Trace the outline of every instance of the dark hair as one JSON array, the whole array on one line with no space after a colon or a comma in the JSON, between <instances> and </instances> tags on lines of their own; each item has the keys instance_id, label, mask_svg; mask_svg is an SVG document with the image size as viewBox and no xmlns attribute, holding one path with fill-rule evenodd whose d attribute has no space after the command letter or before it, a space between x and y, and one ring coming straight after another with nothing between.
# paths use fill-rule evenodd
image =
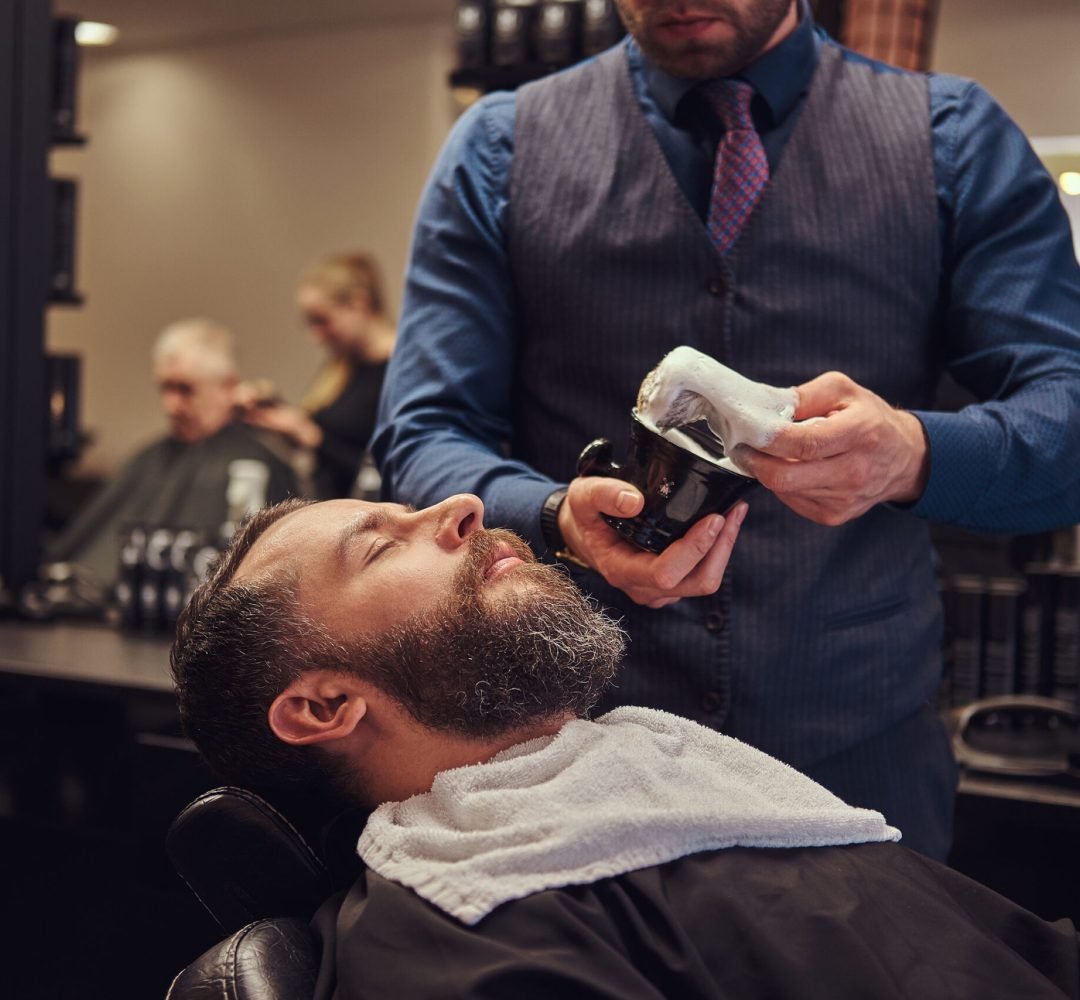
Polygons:
<instances>
[{"instance_id":1,"label":"dark hair","mask_svg":"<svg viewBox=\"0 0 1080 1000\"><path fill-rule=\"evenodd\" d=\"M318 748L294 747L279 740L269 727L267 713L274 699L302 672L339 659L342 651L324 629L298 609L296 572L288 565L266 576L238 583L232 582L236 570L259 537L275 522L315 501L291 499L259 511L243 524L207 580L196 590L179 620L170 658L182 724L211 768L224 780L258 790L292 786L337 791L328 756Z\"/></svg>"},{"instance_id":2,"label":"dark hair","mask_svg":"<svg viewBox=\"0 0 1080 1000\"><path fill-rule=\"evenodd\" d=\"M235 571L262 533L280 518L313 502L292 500L260 511L244 524L208 580L195 593L179 621L171 658L183 727L214 770L228 782L244 785L281 801L281 794L344 806L360 796L356 776L318 745L295 747L279 739L269 727L268 713L273 700L304 672L320 669L351 673L372 683L426 728L473 738L491 738L529 722L575 715L585 717L614 676L625 645L619 625L600 614L565 575L550 566L537 564L523 541L500 529L476 532L445 601L376 635L340 639L299 608L299 567L286 558L279 567L234 583ZM491 556L499 544L508 544L528 559L517 571L532 576L533 586L518 595L505 595L496 613L479 601L479 587Z\"/></svg>"}]
</instances>

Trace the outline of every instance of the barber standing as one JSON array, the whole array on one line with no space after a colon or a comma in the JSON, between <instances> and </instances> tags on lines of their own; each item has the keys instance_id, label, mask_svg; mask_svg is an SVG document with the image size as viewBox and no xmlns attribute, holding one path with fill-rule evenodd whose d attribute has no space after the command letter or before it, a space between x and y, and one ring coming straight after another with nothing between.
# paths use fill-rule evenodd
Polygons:
<instances>
[{"instance_id":1,"label":"barber standing","mask_svg":"<svg viewBox=\"0 0 1080 1000\"><path fill-rule=\"evenodd\" d=\"M950 846L955 767L933 703L941 672L942 616L931 560L927 518L978 530L1021 534L1080 521L1080 485L1073 442L1080 438L1080 271L1056 188L1017 127L984 90L968 80L903 72L849 53L817 29L803 0L617 0L631 39L566 72L479 101L452 130L423 196L415 232L398 348L390 365L373 450L391 496L421 506L463 489L479 493L493 523L510 526L549 555L569 551L589 569L567 562L577 581L623 619L633 641L616 700L670 710L736 736L798 767L851 803L881 810L910 846L942 859ZM756 381L800 387L797 419L826 418L783 431L768 451L741 456L766 487L750 495L751 515L735 551L714 514L657 558L620 541L598 515L637 513L641 495L613 479L570 479L581 446L601 434L625 451L630 409L643 375L680 343L696 347ZM929 411L943 369L983 401L956 414Z\"/></svg>"}]
</instances>

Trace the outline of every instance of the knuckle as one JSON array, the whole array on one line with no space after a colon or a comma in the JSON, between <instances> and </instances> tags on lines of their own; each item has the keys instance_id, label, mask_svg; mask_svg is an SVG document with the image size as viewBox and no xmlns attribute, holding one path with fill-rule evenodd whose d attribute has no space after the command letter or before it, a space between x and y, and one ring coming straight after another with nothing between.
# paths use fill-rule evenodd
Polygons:
<instances>
[{"instance_id":1,"label":"knuckle","mask_svg":"<svg viewBox=\"0 0 1080 1000\"><path fill-rule=\"evenodd\" d=\"M679 583L679 579L676 574L671 570L666 568L661 570L654 570L651 578L652 582L656 589L663 591L667 591L672 589Z\"/></svg>"},{"instance_id":2,"label":"knuckle","mask_svg":"<svg viewBox=\"0 0 1080 1000\"><path fill-rule=\"evenodd\" d=\"M611 566L609 561L601 559L594 564L596 569L603 577L608 584L617 589L629 593L636 587L623 571Z\"/></svg>"},{"instance_id":3,"label":"knuckle","mask_svg":"<svg viewBox=\"0 0 1080 1000\"><path fill-rule=\"evenodd\" d=\"M823 375L828 381L829 385L843 391L850 391L857 384L846 374L837 370L830 370Z\"/></svg>"},{"instance_id":4,"label":"knuckle","mask_svg":"<svg viewBox=\"0 0 1080 1000\"><path fill-rule=\"evenodd\" d=\"M850 456L846 477L846 493L861 492L871 480L874 473L874 464L868 454L864 451Z\"/></svg>"},{"instance_id":5,"label":"knuckle","mask_svg":"<svg viewBox=\"0 0 1080 1000\"><path fill-rule=\"evenodd\" d=\"M823 432L816 427L807 428L808 432L802 440L800 452L798 456L801 461L815 461L820 458L825 448L825 442Z\"/></svg>"},{"instance_id":6,"label":"knuckle","mask_svg":"<svg viewBox=\"0 0 1080 1000\"><path fill-rule=\"evenodd\" d=\"M883 427L881 422L877 420L868 421L862 428L858 444L864 449L876 449L880 447L883 441Z\"/></svg>"},{"instance_id":7,"label":"knuckle","mask_svg":"<svg viewBox=\"0 0 1080 1000\"><path fill-rule=\"evenodd\" d=\"M570 481L567 492L567 502L572 504L576 501L583 501L589 494L593 481L592 477L577 477Z\"/></svg>"},{"instance_id":8,"label":"knuckle","mask_svg":"<svg viewBox=\"0 0 1080 1000\"><path fill-rule=\"evenodd\" d=\"M820 519L822 524L829 527L837 527L845 523L848 518L845 510L833 507L829 507L822 511Z\"/></svg>"},{"instance_id":9,"label":"knuckle","mask_svg":"<svg viewBox=\"0 0 1080 1000\"><path fill-rule=\"evenodd\" d=\"M699 595L709 595L715 593L721 585L724 575L722 571L711 571L704 576L700 583Z\"/></svg>"}]
</instances>

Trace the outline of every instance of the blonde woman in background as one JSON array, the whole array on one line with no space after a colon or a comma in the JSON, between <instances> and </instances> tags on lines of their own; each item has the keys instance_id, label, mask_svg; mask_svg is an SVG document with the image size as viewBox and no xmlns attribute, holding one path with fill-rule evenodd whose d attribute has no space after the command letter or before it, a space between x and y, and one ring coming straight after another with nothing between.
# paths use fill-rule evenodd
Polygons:
<instances>
[{"instance_id":1,"label":"blonde woman in background","mask_svg":"<svg viewBox=\"0 0 1080 1000\"><path fill-rule=\"evenodd\" d=\"M385 371L395 341L395 326L386 309L380 273L373 257L365 252L333 254L309 266L301 275L296 298L305 325L328 356L299 407L280 402L265 384L249 383L244 391L245 420L256 426L279 432L296 444L312 451L315 457L311 489L320 500L353 495L372 430Z\"/></svg>"}]
</instances>

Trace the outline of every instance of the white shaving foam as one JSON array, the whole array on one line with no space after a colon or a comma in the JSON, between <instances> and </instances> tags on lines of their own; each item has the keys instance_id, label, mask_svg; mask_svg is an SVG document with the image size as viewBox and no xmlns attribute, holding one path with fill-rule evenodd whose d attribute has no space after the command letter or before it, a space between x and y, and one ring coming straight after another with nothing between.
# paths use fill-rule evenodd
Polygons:
<instances>
[{"instance_id":1,"label":"white shaving foam","mask_svg":"<svg viewBox=\"0 0 1080 1000\"><path fill-rule=\"evenodd\" d=\"M681 346L668 353L641 383L635 413L644 425L676 445L717 466L748 475L730 456L739 443L758 449L766 447L781 430L792 422L798 400L795 388L778 388L750 380L705 354L687 346ZM723 443L725 457L718 460L679 428L701 418L706 418L712 430Z\"/></svg>"}]
</instances>

